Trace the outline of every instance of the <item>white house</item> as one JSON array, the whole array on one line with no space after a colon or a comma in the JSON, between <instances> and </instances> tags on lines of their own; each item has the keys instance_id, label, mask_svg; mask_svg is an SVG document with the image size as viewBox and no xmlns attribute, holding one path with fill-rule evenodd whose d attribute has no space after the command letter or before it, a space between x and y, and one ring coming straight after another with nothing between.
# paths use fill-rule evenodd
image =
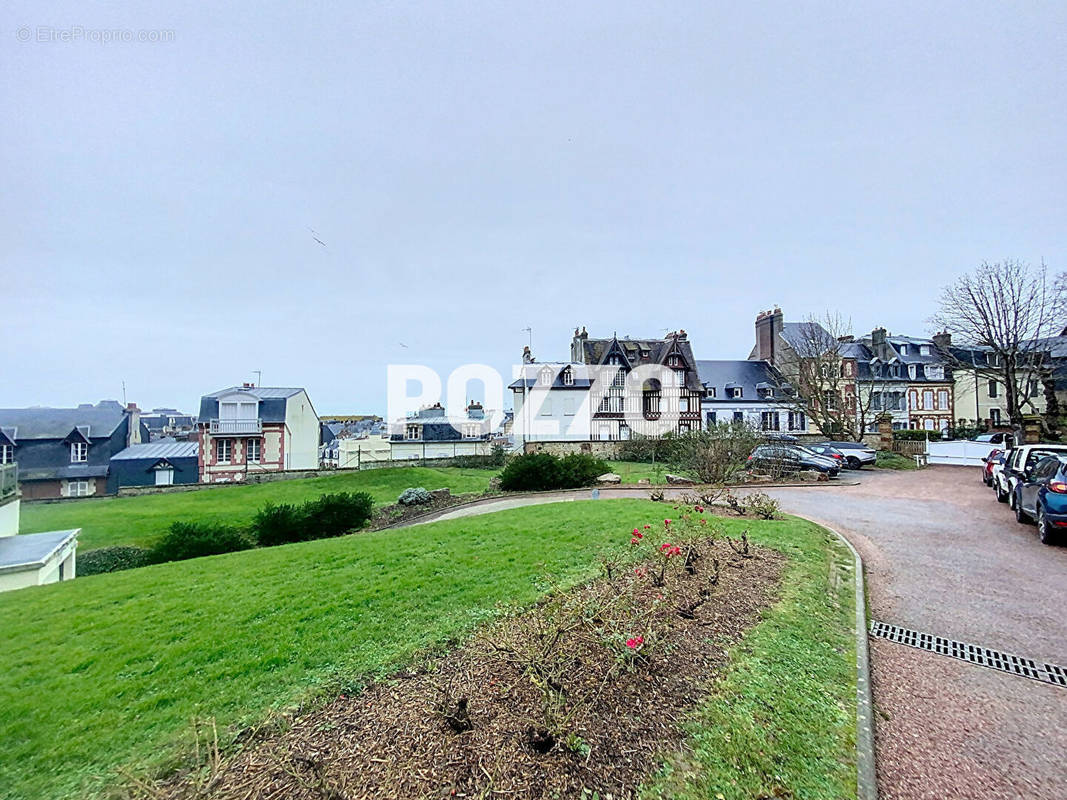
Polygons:
<instances>
[{"instance_id":1,"label":"white house","mask_svg":"<svg viewBox=\"0 0 1067 800\"><path fill-rule=\"evenodd\" d=\"M436 403L402 420L398 420L391 426L390 443L392 460L404 460L450 458L461 456L489 455L491 451L491 419L486 415L482 404L473 402L468 405L465 415L455 418L449 417L441 403Z\"/></svg>"},{"instance_id":2,"label":"white house","mask_svg":"<svg viewBox=\"0 0 1067 800\"><path fill-rule=\"evenodd\" d=\"M805 433L808 429L807 417L796 401L783 395L784 379L767 360L697 360L696 364L700 381L704 388L704 395L701 401L704 424L708 427L723 423L742 423L763 431L790 433Z\"/></svg>"},{"instance_id":3,"label":"white house","mask_svg":"<svg viewBox=\"0 0 1067 800\"><path fill-rule=\"evenodd\" d=\"M231 387L202 397L198 420L200 481L204 483L244 481L249 474L270 471L318 469L320 428L318 417L305 390L301 388L262 387L246 384L240 387Z\"/></svg>"},{"instance_id":4,"label":"white house","mask_svg":"<svg viewBox=\"0 0 1067 800\"><path fill-rule=\"evenodd\" d=\"M17 486L17 465L4 463L0 468L0 592L75 578L75 554L79 529L18 535L20 504L20 498Z\"/></svg>"}]
</instances>

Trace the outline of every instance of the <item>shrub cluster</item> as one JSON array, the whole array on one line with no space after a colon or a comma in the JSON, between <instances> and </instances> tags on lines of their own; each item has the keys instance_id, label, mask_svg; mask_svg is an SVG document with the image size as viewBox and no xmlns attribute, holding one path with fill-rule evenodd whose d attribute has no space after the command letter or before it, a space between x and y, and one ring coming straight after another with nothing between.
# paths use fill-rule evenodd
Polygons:
<instances>
[{"instance_id":1,"label":"shrub cluster","mask_svg":"<svg viewBox=\"0 0 1067 800\"><path fill-rule=\"evenodd\" d=\"M432 497L429 491L422 487L406 488L398 498L398 503L405 506L424 505L430 503Z\"/></svg>"},{"instance_id":2,"label":"shrub cluster","mask_svg":"<svg viewBox=\"0 0 1067 800\"><path fill-rule=\"evenodd\" d=\"M144 566L151 563L151 551L144 548L132 546L112 546L88 551L77 556L77 573L79 577L112 572Z\"/></svg>"},{"instance_id":3,"label":"shrub cluster","mask_svg":"<svg viewBox=\"0 0 1067 800\"><path fill-rule=\"evenodd\" d=\"M511 459L500 474L500 487L507 491L533 491L578 488L593 485L599 476L610 471L607 462L588 454L571 454L561 458L548 453L531 453L517 456Z\"/></svg>"},{"instance_id":4,"label":"shrub cluster","mask_svg":"<svg viewBox=\"0 0 1067 800\"><path fill-rule=\"evenodd\" d=\"M258 512L252 522L251 532L258 546L268 546L340 536L360 528L369 520L372 512L373 502L369 493L345 493L323 494L318 499L306 501L301 507L289 504L273 505L269 504Z\"/></svg>"},{"instance_id":5,"label":"shrub cluster","mask_svg":"<svg viewBox=\"0 0 1067 800\"><path fill-rule=\"evenodd\" d=\"M254 548L255 541L246 530L236 526L212 522L173 522L166 533L151 550L151 558L154 563L175 561Z\"/></svg>"}]
</instances>

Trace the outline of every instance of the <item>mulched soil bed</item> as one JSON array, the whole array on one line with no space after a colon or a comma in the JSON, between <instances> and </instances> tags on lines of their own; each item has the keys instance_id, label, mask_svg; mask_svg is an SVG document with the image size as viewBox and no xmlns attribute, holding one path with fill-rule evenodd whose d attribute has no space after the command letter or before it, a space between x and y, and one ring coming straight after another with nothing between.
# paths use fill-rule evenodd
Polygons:
<instances>
[{"instance_id":1,"label":"mulched soil bed","mask_svg":"<svg viewBox=\"0 0 1067 800\"><path fill-rule=\"evenodd\" d=\"M179 776L152 795L171 798L306 798L310 799L495 797L506 798L579 798L598 791L600 797L631 798L667 758L683 747L680 719L696 705L726 661L726 648L739 639L777 595L785 559L776 551L754 547L744 556L722 540L700 542L690 572L674 561L661 588L629 567L613 569L611 575L496 623L461 648L371 686L357 696L343 696L295 718L288 730L248 744L206 778L203 774ZM592 608L625 583L636 608L653 608L644 618L652 646L634 651L589 634L589 625L558 624L560 603ZM559 635L562 672L539 671L522 658L524 644ZM539 674L562 678L552 691L560 701L558 713L569 716L554 741L545 724L545 694L534 685ZM594 617L591 624L609 628L612 622Z\"/></svg>"}]
</instances>

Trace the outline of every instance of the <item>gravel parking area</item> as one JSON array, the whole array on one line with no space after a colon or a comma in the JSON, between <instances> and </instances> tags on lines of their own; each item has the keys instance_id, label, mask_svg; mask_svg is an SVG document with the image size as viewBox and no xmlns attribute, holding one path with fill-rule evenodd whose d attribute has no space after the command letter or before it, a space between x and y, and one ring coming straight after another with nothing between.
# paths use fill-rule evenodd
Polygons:
<instances>
[{"instance_id":1,"label":"gravel parking area","mask_svg":"<svg viewBox=\"0 0 1067 800\"><path fill-rule=\"evenodd\" d=\"M1022 526L979 480L977 468L932 467L916 472L863 471L860 486L806 490L773 489L785 510L825 522L850 538L865 560L872 615L874 619L1067 666L1067 548L1041 545L1032 526ZM871 639L871 654L879 793L886 800L949 798L1067 798L1067 690L879 639Z\"/></svg>"}]
</instances>

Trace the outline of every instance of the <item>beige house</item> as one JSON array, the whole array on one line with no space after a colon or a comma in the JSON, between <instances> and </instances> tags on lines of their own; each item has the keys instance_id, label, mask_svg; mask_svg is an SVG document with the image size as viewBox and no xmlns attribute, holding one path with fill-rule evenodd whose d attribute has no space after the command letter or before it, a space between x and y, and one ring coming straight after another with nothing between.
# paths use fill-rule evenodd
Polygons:
<instances>
[{"instance_id":1,"label":"beige house","mask_svg":"<svg viewBox=\"0 0 1067 800\"><path fill-rule=\"evenodd\" d=\"M0 592L73 579L75 575L75 554L79 529L18 535L20 500L17 484L17 467L13 464L0 465Z\"/></svg>"}]
</instances>

